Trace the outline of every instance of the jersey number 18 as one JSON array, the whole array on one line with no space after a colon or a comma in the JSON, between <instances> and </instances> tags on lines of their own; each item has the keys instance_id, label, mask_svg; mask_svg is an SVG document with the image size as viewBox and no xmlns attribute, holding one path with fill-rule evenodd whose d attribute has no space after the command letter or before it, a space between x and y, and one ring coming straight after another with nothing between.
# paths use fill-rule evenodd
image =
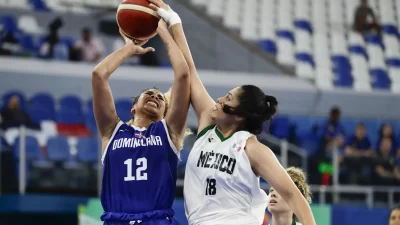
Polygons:
<instances>
[{"instance_id":1,"label":"jersey number 18","mask_svg":"<svg viewBox=\"0 0 400 225\"><path fill-rule=\"evenodd\" d=\"M147 180L147 174L148 173L144 172L147 168L147 159L143 157L144 158L138 158L136 161L136 165L138 166L136 169L136 177L132 175L132 169L133 171L132 164L132 159L127 159L124 163L126 166L127 164L127 175L128 176L124 177L124 181L144 180Z\"/></svg>"},{"instance_id":2,"label":"jersey number 18","mask_svg":"<svg viewBox=\"0 0 400 225\"><path fill-rule=\"evenodd\" d=\"M215 195L216 193L216 180L213 178L207 178L206 183L206 189L205 194L208 195Z\"/></svg>"}]
</instances>

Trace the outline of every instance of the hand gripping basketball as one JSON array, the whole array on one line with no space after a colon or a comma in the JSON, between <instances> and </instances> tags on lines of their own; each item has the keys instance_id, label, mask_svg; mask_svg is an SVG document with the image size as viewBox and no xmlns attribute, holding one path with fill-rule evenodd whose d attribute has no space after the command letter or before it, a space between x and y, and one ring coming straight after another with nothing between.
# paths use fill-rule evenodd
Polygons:
<instances>
[{"instance_id":1,"label":"hand gripping basketball","mask_svg":"<svg viewBox=\"0 0 400 225\"><path fill-rule=\"evenodd\" d=\"M162 17L163 20L166 21L169 26L170 27L176 24L181 24L182 22L178 14L172 10L169 6L170 5L165 4L162 0L148 0L152 3L148 6L151 8L156 11L159 16Z\"/></svg>"},{"instance_id":2,"label":"hand gripping basketball","mask_svg":"<svg viewBox=\"0 0 400 225\"><path fill-rule=\"evenodd\" d=\"M150 47L143 48L140 46L143 46L148 40L139 41L135 40L135 42L131 39L129 38L125 35L123 33L120 28L120 30L119 30L121 35L124 40L126 45L129 45L133 47L134 49L134 54L143 54L147 53L151 51L155 51L154 48Z\"/></svg>"}]
</instances>

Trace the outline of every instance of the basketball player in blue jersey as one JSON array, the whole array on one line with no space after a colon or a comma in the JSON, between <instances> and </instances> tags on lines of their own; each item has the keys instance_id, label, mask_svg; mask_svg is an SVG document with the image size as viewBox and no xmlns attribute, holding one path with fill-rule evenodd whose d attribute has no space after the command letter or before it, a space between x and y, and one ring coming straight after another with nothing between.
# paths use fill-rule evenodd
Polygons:
<instances>
[{"instance_id":1,"label":"basketball player in blue jersey","mask_svg":"<svg viewBox=\"0 0 400 225\"><path fill-rule=\"evenodd\" d=\"M181 24L172 27L172 33L175 41L184 55L190 69L191 103L197 116L199 127L196 141L190 152L186 166L184 188L185 211L190 225L232 225L258 225L262 223L268 200L266 193L260 189L259 181L261 176L277 191L288 204L303 225L316 225L310 206L271 150L256 139L255 135L262 131L263 122L270 120L275 113L278 102L275 97L266 95L261 89L253 85L243 85L228 92L226 96L218 98L217 103L212 100L202 83L197 73ZM150 7L154 10L167 22L175 21L178 16L172 9L161 0L150 0Z\"/></svg>"},{"instance_id":2,"label":"basketball player in blue jersey","mask_svg":"<svg viewBox=\"0 0 400 225\"><path fill-rule=\"evenodd\" d=\"M189 70L184 57L169 33L166 23L161 20L157 31L167 48L169 56L175 75L170 95L170 101L166 102L165 96L158 89L148 89L135 99L131 111L133 117L132 124L126 124L118 118L108 80L112 73L129 57L133 55L144 54L155 49L149 48L142 48L143 42L137 45L125 37L126 45L110 55L97 65L92 74L93 103L95 117L102 142L102 161L104 168L102 184L101 201L104 211L101 218L105 225L126 225L130 224L155 225L177 224L172 207L174 201L179 157L179 151L182 147L190 98Z\"/></svg>"}]
</instances>

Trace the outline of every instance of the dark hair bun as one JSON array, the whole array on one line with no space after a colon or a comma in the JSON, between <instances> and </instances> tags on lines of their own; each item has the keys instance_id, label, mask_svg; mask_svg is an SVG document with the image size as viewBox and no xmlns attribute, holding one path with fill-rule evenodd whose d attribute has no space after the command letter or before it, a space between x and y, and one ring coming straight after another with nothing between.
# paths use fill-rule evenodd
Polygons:
<instances>
[{"instance_id":1,"label":"dark hair bun","mask_svg":"<svg viewBox=\"0 0 400 225\"><path fill-rule=\"evenodd\" d=\"M265 115L267 118L267 120L269 120L273 117L277 110L278 101L277 100L274 96L265 95L265 102L267 107L266 108Z\"/></svg>"}]
</instances>

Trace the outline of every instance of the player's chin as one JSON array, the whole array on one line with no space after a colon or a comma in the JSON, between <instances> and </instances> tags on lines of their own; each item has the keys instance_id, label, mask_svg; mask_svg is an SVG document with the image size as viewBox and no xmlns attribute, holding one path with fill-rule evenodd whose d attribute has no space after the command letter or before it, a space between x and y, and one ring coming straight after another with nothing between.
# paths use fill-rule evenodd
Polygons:
<instances>
[{"instance_id":1,"label":"player's chin","mask_svg":"<svg viewBox=\"0 0 400 225\"><path fill-rule=\"evenodd\" d=\"M272 212L270 213L275 213L279 211L279 205L278 207L277 203L269 203L267 207L268 209L268 211Z\"/></svg>"},{"instance_id":2,"label":"player's chin","mask_svg":"<svg viewBox=\"0 0 400 225\"><path fill-rule=\"evenodd\" d=\"M144 107L147 114L149 114L149 116L163 115L162 114L162 113L160 109L158 108L157 108L150 106L146 106Z\"/></svg>"}]
</instances>

